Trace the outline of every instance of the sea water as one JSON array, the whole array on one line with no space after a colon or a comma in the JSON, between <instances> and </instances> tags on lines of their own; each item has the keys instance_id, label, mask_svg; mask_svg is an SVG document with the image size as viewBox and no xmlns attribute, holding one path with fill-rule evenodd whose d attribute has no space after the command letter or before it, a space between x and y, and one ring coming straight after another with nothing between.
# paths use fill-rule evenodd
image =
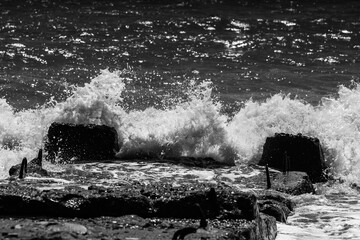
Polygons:
<instances>
[{"instance_id":1,"label":"sea water","mask_svg":"<svg viewBox=\"0 0 360 240\"><path fill-rule=\"evenodd\" d=\"M317 194L294 197L297 206L295 214L288 219L288 223L279 225L279 239L360 239L360 212L358 191L348 186L360 183L360 62L360 3L356 1L347 2L256 1L90 1L83 3L76 1L17 1L3 0L0 5L0 178L7 178L9 168L25 157L32 158L43 145L51 122L106 124L117 129L122 147L117 156L130 157L140 151L159 156L165 155L182 156L210 156L219 161L239 164L259 161L266 138L280 132L295 134L300 133L320 139L332 175L342 181L317 185Z\"/></svg>"}]
</instances>

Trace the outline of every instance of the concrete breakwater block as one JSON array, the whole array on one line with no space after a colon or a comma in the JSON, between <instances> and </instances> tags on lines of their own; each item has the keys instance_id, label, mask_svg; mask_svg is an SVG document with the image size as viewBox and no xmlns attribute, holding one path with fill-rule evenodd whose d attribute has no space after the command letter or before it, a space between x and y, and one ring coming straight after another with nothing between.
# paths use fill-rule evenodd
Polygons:
<instances>
[{"instance_id":1,"label":"concrete breakwater block","mask_svg":"<svg viewBox=\"0 0 360 240\"><path fill-rule=\"evenodd\" d=\"M300 134L296 135L280 133L272 137L268 137L263 147L263 152L262 157L258 164L263 166L267 165L272 168L285 172L292 171L297 171L306 172L313 183L316 182L326 181L327 177L325 173L326 166L322 149L319 139L304 136Z\"/></svg>"},{"instance_id":2,"label":"concrete breakwater block","mask_svg":"<svg viewBox=\"0 0 360 240\"><path fill-rule=\"evenodd\" d=\"M54 162L57 158L61 162L86 161L97 160L95 161L104 160L115 159L115 155L120 149L118 139L118 135L115 129L111 127L103 125L95 125L91 124L87 125L78 125L62 123L52 123L48 131L47 140L45 144L45 151L47 151L47 160Z\"/></svg>"},{"instance_id":3,"label":"concrete breakwater block","mask_svg":"<svg viewBox=\"0 0 360 240\"><path fill-rule=\"evenodd\" d=\"M170 230L171 234L183 230L191 230L190 235L185 239L199 239L189 237L193 235L207 237L207 239L276 239L276 221L274 217L259 212L258 198L255 194L240 191L232 187L203 184L176 187L164 184L120 186L109 188L90 186L86 189L76 186L69 186L62 189L53 189L41 190L14 182L7 184L0 184L0 216L33 216L52 217L77 217L94 218L102 216L119 217L135 215L142 219L141 224L145 221L150 221L148 225L160 221L165 222L169 221L182 223L178 225L173 224ZM143 225L138 228L143 231L146 226ZM216 238L210 238L215 234L221 234ZM140 233L134 233L134 237L139 237Z\"/></svg>"}]
</instances>

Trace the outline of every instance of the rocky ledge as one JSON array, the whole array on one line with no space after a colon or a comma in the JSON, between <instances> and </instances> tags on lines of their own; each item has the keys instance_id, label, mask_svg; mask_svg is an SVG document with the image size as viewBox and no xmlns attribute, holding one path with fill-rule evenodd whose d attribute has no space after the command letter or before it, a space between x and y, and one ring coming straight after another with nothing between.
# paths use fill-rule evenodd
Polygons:
<instances>
[{"instance_id":1,"label":"rocky ledge","mask_svg":"<svg viewBox=\"0 0 360 240\"><path fill-rule=\"evenodd\" d=\"M1 222L0 233L5 238L34 239L182 239L232 239L275 239L277 232L276 221L285 222L294 207L286 192L299 194L314 191L309 188L312 184L307 181L304 173L292 172L284 173L270 169L271 189L267 189L265 169L261 167L238 166L210 169L176 165L172 163L123 162L119 163L95 163L64 165L62 169L55 172L48 171L45 177L37 172L29 173L25 179L14 178L0 182L0 210Z\"/></svg>"},{"instance_id":2,"label":"rocky ledge","mask_svg":"<svg viewBox=\"0 0 360 240\"><path fill-rule=\"evenodd\" d=\"M134 238L143 239L182 239L187 235L191 235L191 239L201 239L201 235L207 239L275 239L276 233L276 221L274 217L261 213L256 194L243 192L227 186L215 186L207 184L200 184L193 186L183 186L175 187L170 185L156 184L145 186L138 185L114 187L110 189L90 185L87 189L76 186L67 186L63 189L56 189L42 190L12 182L13 183L0 186L0 216L21 216L26 218L11 218L8 222L3 218L2 235L15 234L23 239L35 237L33 231L29 232L30 229L44 230L43 235L50 236L54 231L67 232L78 237L92 237L96 238L98 233L87 229L101 226L111 239L126 239L130 231ZM110 219L114 223L110 225L99 224L105 219ZM287 209L286 213L290 212L286 205L276 202ZM57 220L60 216L68 219ZM31 215L33 222L28 221ZM105 215L108 218L100 218ZM41 220L46 216L46 220Z\"/></svg>"}]
</instances>

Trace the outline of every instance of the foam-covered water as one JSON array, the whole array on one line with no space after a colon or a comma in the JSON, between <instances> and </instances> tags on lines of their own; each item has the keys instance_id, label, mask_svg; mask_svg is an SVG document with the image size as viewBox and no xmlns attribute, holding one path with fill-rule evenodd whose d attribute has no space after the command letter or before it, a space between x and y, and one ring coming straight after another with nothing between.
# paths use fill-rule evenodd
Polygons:
<instances>
[{"instance_id":1,"label":"foam-covered water","mask_svg":"<svg viewBox=\"0 0 360 240\"><path fill-rule=\"evenodd\" d=\"M278 224L278 229L280 233L277 239L283 240L288 239L302 239L306 240L319 239L360 239L360 233L359 229L360 225L360 199L357 191L350 189L348 185L344 184L337 184L330 187L329 186L321 187L320 191L318 195L305 195L293 198L297 205L294 215L289 217L287 224Z\"/></svg>"}]
</instances>

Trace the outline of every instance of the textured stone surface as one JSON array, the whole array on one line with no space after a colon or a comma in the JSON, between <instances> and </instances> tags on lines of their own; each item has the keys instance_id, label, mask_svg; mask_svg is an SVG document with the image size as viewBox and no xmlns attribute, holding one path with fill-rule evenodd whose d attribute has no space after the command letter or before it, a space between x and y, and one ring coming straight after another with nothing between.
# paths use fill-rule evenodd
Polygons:
<instances>
[{"instance_id":1,"label":"textured stone surface","mask_svg":"<svg viewBox=\"0 0 360 240\"><path fill-rule=\"evenodd\" d=\"M133 214L144 217L177 218L185 218L200 219L201 215L196 204L199 204L208 218L235 219L245 219L250 221L259 217L259 213L256 196L251 193L244 193L228 187L213 187L206 184L200 184L192 186L183 186L175 187L165 184L156 184L149 186L123 186L109 189L99 188L95 186L91 186L86 189L76 186L70 186L60 189L39 190L30 186L22 186L13 181L12 183L4 185L0 185L0 215L21 215L85 217L106 216L119 216Z\"/></svg>"},{"instance_id":2,"label":"textured stone surface","mask_svg":"<svg viewBox=\"0 0 360 240\"><path fill-rule=\"evenodd\" d=\"M168 163L131 162L104 162L81 164L57 165L57 171L48 171L48 176L27 177L23 179L13 178L6 180L0 181L0 216L9 217L21 216L25 220L29 218L40 219L45 218L50 224L45 227L46 232L32 233L37 236L27 239L35 239L38 235L45 239L61 238L66 239L98 239L99 235L92 235L91 222L94 221L101 226L96 226L99 231L110 232L103 238L114 239L136 238L145 239L171 239L174 233L183 229L190 229L192 233L187 234L185 239L274 239L276 235L276 219L278 212L267 209L282 209L281 214L286 218L293 207L285 194L272 190L265 190L266 186L265 173L263 168L256 166L239 166L206 169L202 167L192 167ZM125 218L130 215L136 216L129 224L112 225L109 227L96 219L116 219ZM270 169L271 182L276 186L276 181L282 182L283 173ZM134 222L140 221L141 227L135 227ZM67 220L58 222L59 217L66 217ZM289 211L282 210L283 205L288 207ZM203 221L207 221L206 228L201 225ZM78 221L79 217L90 222ZM83 234L78 233L86 229L87 233ZM7 229L5 234L14 234ZM75 225L64 224L63 222L74 223ZM62 232L50 230L62 229Z\"/></svg>"},{"instance_id":3,"label":"textured stone surface","mask_svg":"<svg viewBox=\"0 0 360 240\"><path fill-rule=\"evenodd\" d=\"M189 239L200 239L204 237L211 239L275 239L267 236L273 236L276 231L276 222L271 217L260 214L256 195L239 191L230 187L201 184L194 186L184 186L174 187L167 184L142 186L124 186L108 189L101 187L91 186L86 189L76 186L69 186L62 189L39 190L30 186L19 185L17 181L13 181L8 184L0 184L0 216L31 216L37 219L45 217L68 217L95 218L103 216L110 216L116 218L133 215L143 224L137 231L133 231L133 235L137 237L149 231L149 224L155 219L160 222L172 221L180 223L178 227L163 227L172 229L171 231L159 232L155 233L159 236L170 236L177 230L191 226L198 227L200 219L205 216L206 228L200 229L189 235ZM62 232L66 235L60 234L64 239L81 238L88 233L88 227L80 222L71 223L55 221L50 219L50 223L41 222L38 227L46 229L46 237ZM123 236L130 232L123 227L116 234ZM26 239L24 231L16 233L18 237ZM127 229L130 223L124 223L123 226ZM197 206L201 206L202 214Z\"/></svg>"},{"instance_id":4,"label":"textured stone surface","mask_svg":"<svg viewBox=\"0 0 360 240\"><path fill-rule=\"evenodd\" d=\"M267 190L263 192L262 192L257 195L258 196L258 200L259 210L260 212L274 217L277 221L286 223L288 217L294 210L295 204L284 195L276 191L272 190Z\"/></svg>"},{"instance_id":5,"label":"textured stone surface","mask_svg":"<svg viewBox=\"0 0 360 240\"><path fill-rule=\"evenodd\" d=\"M286 134L280 133L282 134L277 134L273 137L268 137L265 144L264 144L262 157L258 164L264 166L267 164L270 167L277 169L284 172L291 171L299 171L306 172L309 176L311 181L314 182L325 181L326 177L324 173L326 169L323 152L320 144L319 139L304 136L300 134L296 135Z\"/></svg>"},{"instance_id":6,"label":"textured stone surface","mask_svg":"<svg viewBox=\"0 0 360 240\"><path fill-rule=\"evenodd\" d=\"M199 221L192 219L171 219L143 218L133 215L127 215L120 217L115 217L81 218L70 219L66 218L37 218L31 217L18 218L14 217L0 218L0 238L3 239L9 238L14 239L65 239L124 239L133 240L137 239L146 240L152 240L157 239L162 240L170 240L176 231L185 227L199 225ZM275 239L276 229L276 225L273 218L262 215L260 223L263 229L269 229L261 232L265 237L256 237L260 235L260 229L256 229L257 223L240 220L229 220L225 221L213 220L209 220L209 227L203 230L199 230L195 233L187 235L185 239L227 240L246 239ZM271 230L270 235L268 230Z\"/></svg>"},{"instance_id":7,"label":"textured stone surface","mask_svg":"<svg viewBox=\"0 0 360 240\"><path fill-rule=\"evenodd\" d=\"M54 162L56 158L60 159L63 162L68 162L86 160L86 161L97 160L95 161L104 160L115 159L115 155L119 150L120 148L118 140L118 134L114 128L103 125L95 125L91 124L87 125L79 125L60 123L52 123L48 131L47 137L48 139L45 146L45 150L47 151L47 159Z\"/></svg>"}]
</instances>

